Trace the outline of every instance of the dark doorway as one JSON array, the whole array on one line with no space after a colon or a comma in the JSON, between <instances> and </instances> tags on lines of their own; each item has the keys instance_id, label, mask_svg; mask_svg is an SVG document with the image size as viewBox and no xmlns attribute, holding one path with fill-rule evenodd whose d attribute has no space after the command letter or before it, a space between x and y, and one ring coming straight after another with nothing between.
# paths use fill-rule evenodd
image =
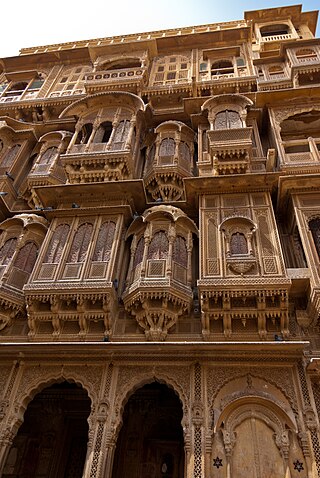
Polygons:
<instances>
[{"instance_id":1,"label":"dark doorway","mask_svg":"<svg viewBox=\"0 0 320 478\"><path fill-rule=\"evenodd\" d=\"M117 444L114 463L112 478L121 478L125 477L136 478L184 478L184 457L183 434L181 423L182 417L182 408L181 403L175 392L165 385L155 382L138 389L131 397L125 407L123 415L123 425L120 431Z\"/></svg>"},{"instance_id":2,"label":"dark doorway","mask_svg":"<svg viewBox=\"0 0 320 478\"><path fill-rule=\"evenodd\" d=\"M88 425L87 421L90 411L90 400L85 390L73 383L64 382L47 388L35 396L28 406L24 416L24 421L19 430L10 449L2 478L82 478L87 448L88 432Z\"/></svg>"}]
</instances>

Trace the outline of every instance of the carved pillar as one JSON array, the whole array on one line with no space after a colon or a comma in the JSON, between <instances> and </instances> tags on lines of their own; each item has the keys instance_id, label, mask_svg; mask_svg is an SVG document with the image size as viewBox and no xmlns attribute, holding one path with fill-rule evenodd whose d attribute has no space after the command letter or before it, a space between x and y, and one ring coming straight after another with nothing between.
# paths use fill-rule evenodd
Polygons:
<instances>
[{"instance_id":1,"label":"carved pillar","mask_svg":"<svg viewBox=\"0 0 320 478\"><path fill-rule=\"evenodd\" d=\"M312 407L310 398L310 394L306 377L305 365L301 359L298 364L298 374L301 391L303 407L304 422L303 423L310 435L315 463L318 476L320 476L320 443L318 433L318 426L315 413ZM308 456L304 453L305 458L307 466L308 477L312 477L312 461L310 456ZM302 430L299 435L303 436L304 429Z\"/></svg>"},{"instance_id":2,"label":"carved pillar","mask_svg":"<svg viewBox=\"0 0 320 478\"><path fill-rule=\"evenodd\" d=\"M312 159L318 161L320 160L320 155L317 146L313 137L308 137L309 148L312 156Z\"/></svg>"},{"instance_id":3,"label":"carved pillar","mask_svg":"<svg viewBox=\"0 0 320 478\"><path fill-rule=\"evenodd\" d=\"M21 424L21 420L17 419L12 413L10 417L10 404L15 404L15 393L19 383L23 367L23 365L15 361L12 366L2 397L1 404L0 421L2 421L1 425L0 442L0 476L2 476L3 469L5 465L7 457L15 436Z\"/></svg>"},{"instance_id":4,"label":"carved pillar","mask_svg":"<svg viewBox=\"0 0 320 478\"><path fill-rule=\"evenodd\" d=\"M179 133L176 133L175 138L175 147L174 158L173 162L175 165L179 164L179 152L180 144L181 140L180 135Z\"/></svg>"},{"instance_id":5,"label":"carved pillar","mask_svg":"<svg viewBox=\"0 0 320 478\"><path fill-rule=\"evenodd\" d=\"M75 144L77 140L79 133L80 132L82 127L82 123L80 122L78 122L76 126L74 135L72 137L67 149L66 154L70 153L70 151Z\"/></svg>"},{"instance_id":6,"label":"carved pillar","mask_svg":"<svg viewBox=\"0 0 320 478\"><path fill-rule=\"evenodd\" d=\"M129 130L127 140L126 138L125 149L127 150L131 148L132 140L134 132L134 127L135 129L136 122L135 118L132 118L130 121L130 128Z\"/></svg>"},{"instance_id":7,"label":"carved pillar","mask_svg":"<svg viewBox=\"0 0 320 478\"><path fill-rule=\"evenodd\" d=\"M174 224L169 226L168 235L169 244L168 249L168 256L166 266L166 276L170 278L172 275L172 260L173 244L176 237L176 233Z\"/></svg>"},{"instance_id":8,"label":"carved pillar","mask_svg":"<svg viewBox=\"0 0 320 478\"><path fill-rule=\"evenodd\" d=\"M91 133L88 139L85 149L86 153L88 151L91 144L92 143L97 131L99 127L101 122L101 118L98 114L93 124L92 132Z\"/></svg>"},{"instance_id":9,"label":"carved pillar","mask_svg":"<svg viewBox=\"0 0 320 478\"><path fill-rule=\"evenodd\" d=\"M113 141L116 133L117 128L120 122L118 117L116 117L112 123L112 130L107 144L106 149L109 150L112 148Z\"/></svg>"},{"instance_id":10,"label":"carved pillar","mask_svg":"<svg viewBox=\"0 0 320 478\"><path fill-rule=\"evenodd\" d=\"M193 465L193 473L192 478L204 478L204 471L203 436L203 412L202 389L202 373L201 366L198 362L194 367L194 391L193 395L192 416L192 420L193 450L193 454L194 458Z\"/></svg>"},{"instance_id":11,"label":"carved pillar","mask_svg":"<svg viewBox=\"0 0 320 478\"><path fill-rule=\"evenodd\" d=\"M223 441L227 463L226 478L231 478L232 476L231 461L233 448L235 443L236 437L233 431L223 430Z\"/></svg>"},{"instance_id":12,"label":"carved pillar","mask_svg":"<svg viewBox=\"0 0 320 478\"><path fill-rule=\"evenodd\" d=\"M192 283L192 251L193 247L192 232L190 232L188 233L187 242L187 285L191 287Z\"/></svg>"},{"instance_id":13,"label":"carved pillar","mask_svg":"<svg viewBox=\"0 0 320 478\"><path fill-rule=\"evenodd\" d=\"M150 225L148 225L145 231L144 236L144 249L142 262L141 267L141 277L145 277L146 270L146 266L148 254L148 251L151 240L150 227Z\"/></svg>"}]
</instances>

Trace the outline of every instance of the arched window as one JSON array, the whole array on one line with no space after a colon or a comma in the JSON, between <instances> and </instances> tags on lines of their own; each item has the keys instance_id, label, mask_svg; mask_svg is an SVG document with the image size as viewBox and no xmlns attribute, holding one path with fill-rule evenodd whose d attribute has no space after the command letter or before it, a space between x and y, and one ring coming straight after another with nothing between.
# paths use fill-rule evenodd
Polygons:
<instances>
[{"instance_id":1,"label":"arched window","mask_svg":"<svg viewBox=\"0 0 320 478\"><path fill-rule=\"evenodd\" d=\"M143 259L144 247L144 239L145 238L141 237L138 242L135 253L133 264L133 269L134 269L141 263Z\"/></svg>"},{"instance_id":2,"label":"arched window","mask_svg":"<svg viewBox=\"0 0 320 478\"><path fill-rule=\"evenodd\" d=\"M3 167L10 167L13 163L20 150L21 146L20 144L15 144L6 152L0 166Z\"/></svg>"},{"instance_id":3,"label":"arched window","mask_svg":"<svg viewBox=\"0 0 320 478\"><path fill-rule=\"evenodd\" d=\"M175 150L175 142L173 138L166 138L161 141L161 143L159 149L159 156L162 160L162 162L165 158L170 159L174 156Z\"/></svg>"},{"instance_id":4,"label":"arched window","mask_svg":"<svg viewBox=\"0 0 320 478\"><path fill-rule=\"evenodd\" d=\"M155 234L151 241L148 252L148 259L166 259L168 255L168 248L169 244L168 239L164 231L160 231L156 233Z\"/></svg>"},{"instance_id":5,"label":"arched window","mask_svg":"<svg viewBox=\"0 0 320 478\"><path fill-rule=\"evenodd\" d=\"M309 223L309 227L311 231L314 242L319 258L320 258L320 218L315 218L317 219L312 219Z\"/></svg>"},{"instance_id":6,"label":"arched window","mask_svg":"<svg viewBox=\"0 0 320 478\"><path fill-rule=\"evenodd\" d=\"M17 239L15 238L9 238L11 239L7 240L0 250L0 265L7 265L10 261L15 251L17 243Z\"/></svg>"},{"instance_id":7,"label":"arched window","mask_svg":"<svg viewBox=\"0 0 320 478\"><path fill-rule=\"evenodd\" d=\"M215 62L212 64L211 69L211 75L214 76L218 76L222 75L231 74L234 72L234 68L232 62L228 60L220 60L222 61Z\"/></svg>"},{"instance_id":8,"label":"arched window","mask_svg":"<svg viewBox=\"0 0 320 478\"><path fill-rule=\"evenodd\" d=\"M172 257L173 261L180 265L184 267L187 267L187 253L186 240L181 236L177 236L174 242L173 247L173 253Z\"/></svg>"},{"instance_id":9,"label":"arched window","mask_svg":"<svg viewBox=\"0 0 320 478\"><path fill-rule=\"evenodd\" d=\"M231 255L241 255L248 254L248 247L246 238L244 234L242 233L237 232L233 234L232 235L230 241L230 251Z\"/></svg>"},{"instance_id":10,"label":"arched window","mask_svg":"<svg viewBox=\"0 0 320 478\"><path fill-rule=\"evenodd\" d=\"M272 36L287 35L290 33L289 25L285 24L272 24L270 25L266 25L261 27L260 30L261 35L263 38Z\"/></svg>"},{"instance_id":11,"label":"arched window","mask_svg":"<svg viewBox=\"0 0 320 478\"><path fill-rule=\"evenodd\" d=\"M111 122L107 121L102 123L101 123L94 137L93 143L108 143L109 140L112 132L113 126Z\"/></svg>"},{"instance_id":12,"label":"arched window","mask_svg":"<svg viewBox=\"0 0 320 478\"><path fill-rule=\"evenodd\" d=\"M243 127L242 122L240 116L238 112L234 111L225 110L220 112L216 114L215 121L215 128L216 130L225 129L242 128Z\"/></svg>"},{"instance_id":13,"label":"arched window","mask_svg":"<svg viewBox=\"0 0 320 478\"><path fill-rule=\"evenodd\" d=\"M91 239L93 227L92 223L83 223L78 229L74 237L72 244L67 261L67 262L71 263L75 263L84 262L88 249Z\"/></svg>"},{"instance_id":14,"label":"arched window","mask_svg":"<svg viewBox=\"0 0 320 478\"><path fill-rule=\"evenodd\" d=\"M117 126L113 137L112 146L112 150L120 150L124 149L127 138L129 133L130 127L130 121L128 120L122 120Z\"/></svg>"},{"instance_id":15,"label":"arched window","mask_svg":"<svg viewBox=\"0 0 320 478\"><path fill-rule=\"evenodd\" d=\"M44 263L58 263L61 259L62 253L67 240L68 235L70 226L66 224L60 224L56 229L52 237L48 248L44 258Z\"/></svg>"},{"instance_id":16,"label":"arched window","mask_svg":"<svg viewBox=\"0 0 320 478\"><path fill-rule=\"evenodd\" d=\"M15 267L30 274L31 273L33 268L36 261L38 250L38 246L33 242L27 242L19 251L16 257L14 264Z\"/></svg>"},{"instance_id":17,"label":"arched window","mask_svg":"<svg viewBox=\"0 0 320 478\"><path fill-rule=\"evenodd\" d=\"M39 164L46 165L51 163L52 159L56 156L57 152L57 147L51 147L47 149L46 149L44 153L42 154L39 160Z\"/></svg>"},{"instance_id":18,"label":"arched window","mask_svg":"<svg viewBox=\"0 0 320 478\"><path fill-rule=\"evenodd\" d=\"M93 128L93 127L92 123L87 123L85 124L84 124L78 134L77 139L77 144L87 144L88 141L91 135Z\"/></svg>"},{"instance_id":19,"label":"arched window","mask_svg":"<svg viewBox=\"0 0 320 478\"><path fill-rule=\"evenodd\" d=\"M99 231L95 249L93 256L93 261L106 262L110 260L110 256L113 242L116 225L114 222L108 222L104 222L101 226Z\"/></svg>"}]
</instances>

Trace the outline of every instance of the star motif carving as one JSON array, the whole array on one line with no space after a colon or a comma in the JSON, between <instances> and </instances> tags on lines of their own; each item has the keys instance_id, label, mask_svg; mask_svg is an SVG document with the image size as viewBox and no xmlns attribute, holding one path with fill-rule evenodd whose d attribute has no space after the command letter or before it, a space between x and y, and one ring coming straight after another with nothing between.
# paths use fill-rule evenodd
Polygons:
<instances>
[{"instance_id":1,"label":"star motif carving","mask_svg":"<svg viewBox=\"0 0 320 478\"><path fill-rule=\"evenodd\" d=\"M299 472L304 470L303 463L298 460L297 459L294 463L293 461L294 469L295 471L296 469L299 473L301 473Z\"/></svg>"},{"instance_id":2,"label":"star motif carving","mask_svg":"<svg viewBox=\"0 0 320 478\"><path fill-rule=\"evenodd\" d=\"M222 461L222 459L218 457L217 457L213 459L213 466L217 468L218 469L223 466Z\"/></svg>"}]
</instances>

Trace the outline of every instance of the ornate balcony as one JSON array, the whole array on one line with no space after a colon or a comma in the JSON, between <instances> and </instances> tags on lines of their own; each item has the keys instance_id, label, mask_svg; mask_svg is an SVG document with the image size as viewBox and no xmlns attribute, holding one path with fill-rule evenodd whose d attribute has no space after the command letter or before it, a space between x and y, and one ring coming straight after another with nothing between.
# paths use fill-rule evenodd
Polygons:
<instances>
[{"instance_id":1,"label":"ornate balcony","mask_svg":"<svg viewBox=\"0 0 320 478\"><path fill-rule=\"evenodd\" d=\"M92 93L104 90L117 90L125 88L133 91L134 92L146 84L147 69L144 67L119 69L95 72L86 74L84 78L86 91Z\"/></svg>"}]
</instances>

